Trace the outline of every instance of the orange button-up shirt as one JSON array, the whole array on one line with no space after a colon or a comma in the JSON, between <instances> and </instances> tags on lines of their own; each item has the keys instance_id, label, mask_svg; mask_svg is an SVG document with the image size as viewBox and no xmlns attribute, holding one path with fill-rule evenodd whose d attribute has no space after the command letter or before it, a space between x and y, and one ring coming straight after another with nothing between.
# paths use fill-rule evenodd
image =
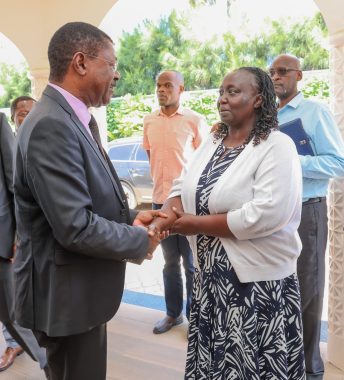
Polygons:
<instances>
[{"instance_id":1,"label":"orange button-up shirt","mask_svg":"<svg viewBox=\"0 0 344 380\"><path fill-rule=\"evenodd\" d=\"M168 196L173 182L181 173L183 167L195 149L200 145L202 140L209 132L209 128L203 118L198 114L190 110L180 107L177 111L170 116L165 115L160 109L146 116L144 120L143 148L150 152L150 162L151 174L153 181L153 202L160 204L164 203Z\"/></svg>"}]
</instances>

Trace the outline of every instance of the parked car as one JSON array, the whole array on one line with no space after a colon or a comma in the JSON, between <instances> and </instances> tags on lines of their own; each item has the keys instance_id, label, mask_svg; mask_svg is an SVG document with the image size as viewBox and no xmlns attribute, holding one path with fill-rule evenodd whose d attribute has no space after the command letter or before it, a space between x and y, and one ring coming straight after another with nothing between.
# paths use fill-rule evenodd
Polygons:
<instances>
[{"instance_id":1,"label":"parked car","mask_svg":"<svg viewBox=\"0 0 344 380\"><path fill-rule=\"evenodd\" d=\"M142 147L142 137L131 137L129 138L123 138L113 141L108 144L108 154L121 182L125 193L127 197L130 208L134 208L142 203L152 203L152 196L153 182L150 175L150 169L148 157L146 152Z\"/></svg>"}]
</instances>

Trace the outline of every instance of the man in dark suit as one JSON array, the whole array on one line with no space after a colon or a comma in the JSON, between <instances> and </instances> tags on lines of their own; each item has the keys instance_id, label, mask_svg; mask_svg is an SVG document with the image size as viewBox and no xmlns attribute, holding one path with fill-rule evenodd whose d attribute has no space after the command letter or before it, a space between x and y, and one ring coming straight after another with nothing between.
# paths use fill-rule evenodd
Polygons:
<instances>
[{"instance_id":1,"label":"man in dark suit","mask_svg":"<svg viewBox=\"0 0 344 380\"><path fill-rule=\"evenodd\" d=\"M11 366L17 356L21 354L25 350L35 361L39 361L41 368L45 368L47 363L44 349L39 346L36 339L31 330L26 329L18 325L14 320L14 299L13 268L12 260L14 253L15 230L16 226L14 214L13 189L13 158L14 136L4 114L0 112L0 320L3 324L3 330L7 345L6 349L0 359L0 372L5 370Z\"/></svg>"},{"instance_id":2,"label":"man in dark suit","mask_svg":"<svg viewBox=\"0 0 344 380\"><path fill-rule=\"evenodd\" d=\"M98 28L86 23L73 22L60 27L49 42L48 55L50 66L49 84L33 110L27 117L19 131L14 180L17 224L19 240L15 265L16 295L16 319L21 325L33 329L40 343L46 348L51 378L55 380L104 380L106 376L106 322L113 317L119 307L123 290L126 261L150 258L159 241L153 236L149 236L146 227L159 212L149 211L137 213L130 210L116 173L101 145L96 124L87 107L106 105L110 100L117 81L120 77L112 40Z\"/></svg>"}]
</instances>

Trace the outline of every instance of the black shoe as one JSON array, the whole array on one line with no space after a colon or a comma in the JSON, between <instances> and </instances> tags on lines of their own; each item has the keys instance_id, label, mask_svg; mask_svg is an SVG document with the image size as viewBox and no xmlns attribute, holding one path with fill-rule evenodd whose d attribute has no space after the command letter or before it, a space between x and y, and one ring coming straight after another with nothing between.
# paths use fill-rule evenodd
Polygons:
<instances>
[{"instance_id":1,"label":"black shoe","mask_svg":"<svg viewBox=\"0 0 344 380\"><path fill-rule=\"evenodd\" d=\"M182 314L176 318L168 316L157 322L155 326L154 325L153 333L156 334L161 334L166 332L170 330L172 327L180 324L183 323L183 316Z\"/></svg>"}]
</instances>

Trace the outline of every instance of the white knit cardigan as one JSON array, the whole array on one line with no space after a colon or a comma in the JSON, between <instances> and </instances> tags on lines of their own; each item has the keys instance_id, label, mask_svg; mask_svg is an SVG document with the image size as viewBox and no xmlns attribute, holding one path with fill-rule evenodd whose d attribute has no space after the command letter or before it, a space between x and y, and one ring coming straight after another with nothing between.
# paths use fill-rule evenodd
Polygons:
<instances>
[{"instance_id":1,"label":"white knit cardigan","mask_svg":"<svg viewBox=\"0 0 344 380\"><path fill-rule=\"evenodd\" d=\"M220 238L229 259L238 277L241 282L277 280L287 277L296 271L296 262L301 250L301 242L297 231L300 221L302 201L302 180L300 163L293 141L286 135L278 131L272 131L267 140L254 147L251 141L223 174L212 189L209 198L209 209L211 214L227 213L227 221L229 228L236 238ZM179 178L175 181L169 197L181 196L184 211L195 215L195 192L201 174L221 141L214 142L212 134L195 152ZM188 237L194 256L195 264L198 268L196 236Z\"/></svg>"}]
</instances>

